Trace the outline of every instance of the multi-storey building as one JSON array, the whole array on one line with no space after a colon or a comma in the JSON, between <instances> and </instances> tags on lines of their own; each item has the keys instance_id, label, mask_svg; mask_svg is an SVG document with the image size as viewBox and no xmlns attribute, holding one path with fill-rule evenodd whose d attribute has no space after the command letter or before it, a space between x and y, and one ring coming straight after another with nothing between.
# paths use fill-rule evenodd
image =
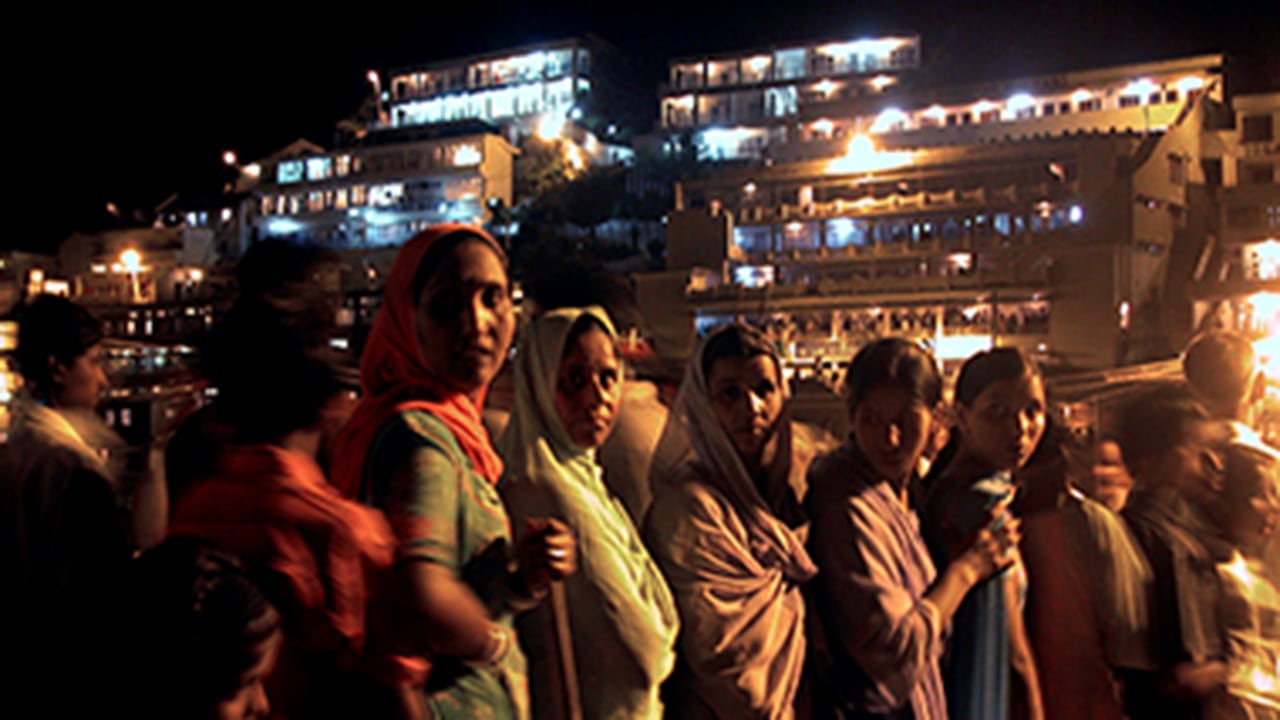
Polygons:
<instances>
[{"instance_id":1,"label":"multi-storey building","mask_svg":"<svg viewBox=\"0 0 1280 720\"><path fill-rule=\"evenodd\" d=\"M514 141L519 134L532 134L548 119L554 122L585 121L590 129L603 136L611 125L629 124L638 99L627 92L625 72L618 50L599 38L588 36L495 51L391 71L388 108L383 119L386 126L398 128L472 120L479 120L515 131L509 136Z\"/></svg>"},{"instance_id":2,"label":"multi-storey building","mask_svg":"<svg viewBox=\"0 0 1280 720\"><path fill-rule=\"evenodd\" d=\"M793 44L740 52L682 58L669 62L669 77L660 97L660 127L668 137L689 133L701 159L731 159L759 157L766 146L792 139L796 120L806 112L845 100L877 96L899 82L901 74L919 67L919 37L911 33L899 33L880 37Z\"/></svg>"},{"instance_id":3,"label":"multi-storey building","mask_svg":"<svg viewBox=\"0 0 1280 720\"><path fill-rule=\"evenodd\" d=\"M357 144L330 151L302 140L257 163L260 179L252 190L256 202L255 227L258 238L285 237L308 241L335 248L369 248L397 246L426 226L447 221L477 223L488 221L493 206L509 207L512 200L514 148L491 127L474 121L424 128L408 139L401 134L369 133Z\"/></svg>"},{"instance_id":4,"label":"multi-storey building","mask_svg":"<svg viewBox=\"0 0 1280 720\"><path fill-rule=\"evenodd\" d=\"M719 165L702 178L685 182L668 227L668 264L677 282L689 285L688 299L700 326L742 317L767 327L798 356L848 357L867 337L900 333L926 339L941 357L958 359L992 344L1024 346L1057 366L1099 368L1176 351L1192 327L1191 307L1186 291L1220 221L1210 188L1224 164L1220 129L1231 115L1223 104L1222 57L1206 56L962 87L895 87L836 98L819 107L799 105L800 132L769 145L761 160Z\"/></svg>"}]
</instances>

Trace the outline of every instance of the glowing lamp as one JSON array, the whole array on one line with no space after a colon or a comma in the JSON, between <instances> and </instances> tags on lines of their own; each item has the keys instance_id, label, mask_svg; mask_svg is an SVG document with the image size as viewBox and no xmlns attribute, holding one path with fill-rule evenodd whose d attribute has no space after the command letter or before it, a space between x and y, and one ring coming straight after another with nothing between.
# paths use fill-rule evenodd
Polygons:
<instances>
[{"instance_id":1,"label":"glowing lamp","mask_svg":"<svg viewBox=\"0 0 1280 720\"><path fill-rule=\"evenodd\" d=\"M222 160L225 165L232 167L236 166L238 159L237 154L233 151L227 150L222 155Z\"/></svg>"},{"instance_id":2,"label":"glowing lamp","mask_svg":"<svg viewBox=\"0 0 1280 720\"><path fill-rule=\"evenodd\" d=\"M997 108L994 102L985 99L977 102L973 107L974 112L981 114L989 112Z\"/></svg>"},{"instance_id":3,"label":"glowing lamp","mask_svg":"<svg viewBox=\"0 0 1280 720\"><path fill-rule=\"evenodd\" d=\"M941 105L935 104L923 111L922 115L927 118L940 122L945 119L946 111Z\"/></svg>"},{"instance_id":4,"label":"glowing lamp","mask_svg":"<svg viewBox=\"0 0 1280 720\"><path fill-rule=\"evenodd\" d=\"M132 273L140 272L142 259L141 254L137 249L129 248L121 252L119 260L121 266L125 272Z\"/></svg>"},{"instance_id":5,"label":"glowing lamp","mask_svg":"<svg viewBox=\"0 0 1280 720\"><path fill-rule=\"evenodd\" d=\"M898 108L890 107L881 112L870 128L870 132L875 133L881 133L889 131L897 126L906 122L907 118L906 114Z\"/></svg>"},{"instance_id":6,"label":"glowing lamp","mask_svg":"<svg viewBox=\"0 0 1280 720\"><path fill-rule=\"evenodd\" d=\"M1034 107L1035 101L1028 93L1019 93L1010 97L1006 104L1007 108L1011 111L1016 112L1029 108Z\"/></svg>"},{"instance_id":7,"label":"glowing lamp","mask_svg":"<svg viewBox=\"0 0 1280 720\"><path fill-rule=\"evenodd\" d=\"M1148 79L1139 79L1128 84L1121 93L1122 95L1143 97L1159 89L1153 82Z\"/></svg>"},{"instance_id":8,"label":"glowing lamp","mask_svg":"<svg viewBox=\"0 0 1280 720\"><path fill-rule=\"evenodd\" d=\"M1087 101L1091 99L1093 95L1090 90L1083 88L1079 88L1072 93L1070 97L1071 101L1075 104L1079 104Z\"/></svg>"},{"instance_id":9,"label":"glowing lamp","mask_svg":"<svg viewBox=\"0 0 1280 720\"><path fill-rule=\"evenodd\" d=\"M1201 89L1205 86L1205 82L1203 78L1196 76L1187 76L1177 80L1176 87L1179 92L1184 94Z\"/></svg>"},{"instance_id":10,"label":"glowing lamp","mask_svg":"<svg viewBox=\"0 0 1280 720\"><path fill-rule=\"evenodd\" d=\"M813 122L811 125L813 131L821 135L831 135L834 128L834 123L828 119L824 118Z\"/></svg>"},{"instance_id":11,"label":"glowing lamp","mask_svg":"<svg viewBox=\"0 0 1280 720\"><path fill-rule=\"evenodd\" d=\"M823 80L815 84L814 88L824 96L829 96L834 92L837 87L835 83L828 79L823 79Z\"/></svg>"},{"instance_id":12,"label":"glowing lamp","mask_svg":"<svg viewBox=\"0 0 1280 720\"><path fill-rule=\"evenodd\" d=\"M552 114L544 117L539 123L537 127L537 135L541 140L549 142L559 137L563 131L564 123L564 119Z\"/></svg>"}]
</instances>

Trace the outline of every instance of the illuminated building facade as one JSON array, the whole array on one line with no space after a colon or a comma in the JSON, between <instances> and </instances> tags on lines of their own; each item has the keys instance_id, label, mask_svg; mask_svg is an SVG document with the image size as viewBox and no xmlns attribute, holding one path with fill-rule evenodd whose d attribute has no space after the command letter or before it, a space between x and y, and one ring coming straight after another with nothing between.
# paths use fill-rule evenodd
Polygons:
<instances>
[{"instance_id":1,"label":"illuminated building facade","mask_svg":"<svg viewBox=\"0 0 1280 720\"><path fill-rule=\"evenodd\" d=\"M962 87L916 88L886 86L884 91L836 98L822 107L797 107L801 132L769 146L765 160L715 165L705 178L684 182L676 210L668 217L668 272L683 273L696 322L702 328L737 318L760 324L798 358L847 358L867 339L892 333L926 340L943 360L957 360L993 344L1025 347L1053 365L1079 369L1100 368L1175 352L1193 324L1187 288L1221 221L1214 198L1235 191L1217 169L1240 154L1240 167L1260 165L1249 150L1220 131L1232 115L1223 101L1221 55L1206 56Z\"/></svg>"},{"instance_id":2,"label":"illuminated building facade","mask_svg":"<svg viewBox=\"0 0 1280 720\"><path fill-rule=\"evenodd\" d=\"M846 99L876 96L899 82L901 74L919 68L919 37L911 33L886 36L789 45L742 52L683 58L669 62L669 76L660 96L660 128L676 142L679 133L688 132L700 158L718 160L760 157L765 147L792 139L795 121L810 109Z\"/></svg>"},{"instance_id":3,"label":"illuminated building facade","mask_svg":"<svg viewBox=\"0 0 1280 720\"><path fill-rule=\"evenodd\" d=\"M256 209L254 222L257 238L278 237L310 242L337 249L395 247L431 224L448 221L478 224L488 221L494 204L509 208L512 200L514 148L490 126L472 122L439 126L410 138L370 133L360 144L329 151L302 140L259 162L259 180L252 190Z\"/></svg>"},{"instance_id":4,"label":"illuminated building facade","mask_svg":"<svg viewBox=\"0 0 1280 720\"><path fill-rule=\"evenodd\" d=\"M646 99L628 91L626 73L618 50L597 37L587 36L473 55L389 72L387 109L382 120L386 127L401 128L475 120L512 130L511 139L536 132L540 123L547 120L580 122L601 137L610 136L609 126L635 125L634 110Z\"/></svg>"}]
</instances>

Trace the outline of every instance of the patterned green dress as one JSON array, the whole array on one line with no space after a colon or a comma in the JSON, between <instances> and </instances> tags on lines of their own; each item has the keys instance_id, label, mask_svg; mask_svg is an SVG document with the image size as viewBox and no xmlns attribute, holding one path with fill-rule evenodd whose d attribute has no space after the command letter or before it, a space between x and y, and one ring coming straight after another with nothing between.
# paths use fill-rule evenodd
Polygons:
<instances>
[{"instance_id":1,"label":"patterned green dress","mask_svg":"<svg viewBox=\"0 0 1280 720\"><path fill-rule=\"evenodd\" d=\"M423 560L441 564L467 583L489 609L492 619L511 633L513 626L508 583L511 532L508 517L496 488L475 471L453 435L441 421L425 411L402 412L382 427L373 443L365 466L367 501L385 510L398 540L398 562ZM515 642L497 667L476 669L449 658L435 657L425 693L431 718L523 720L528 717L528 693L525 657ZM393 472L411 455L414 470L410 478Z\"/></svg>"}]
</instances>

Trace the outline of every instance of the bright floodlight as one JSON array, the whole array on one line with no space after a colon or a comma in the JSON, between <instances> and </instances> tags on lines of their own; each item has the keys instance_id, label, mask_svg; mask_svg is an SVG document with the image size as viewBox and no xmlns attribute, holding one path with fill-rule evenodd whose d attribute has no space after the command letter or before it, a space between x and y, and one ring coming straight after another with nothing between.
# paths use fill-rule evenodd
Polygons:
<instances>
[{"instance_id":1,"label":"bright floodlight","mask_svg":"<svg viewBox=\"0 0 1280 720\"><path fill-rule=\"evenodd\" d=\"M121 252L120 259L120 263L126 272L135 273L141 271L141 262L142 258L139 251L133 248L129 248Z\"/></svg>"},{"instance_id":2,"label":"bright floodlight","mask_svg":"<svg viewBox=\"0 0 1280 720\"><path fill-rule=\"evenodd\" d=\"M541 140L549 142L556 139L560 136L564 126L564 119L554 114L550 114L545 116L539 123L537 127L537 135Z\"/></svg>"},{"instance_id":3,"label":"bright floodlight","mask_svg":"<svg viewBox=\"0 0 1280 720\"><path fill-rule=\"evenodd\" d=\"M228 166L232 166L233 167L237 165L238 159L237 154L233 151L228 150L223 153L222 158L223 162Z\"/></svg>"}]
</instances>

